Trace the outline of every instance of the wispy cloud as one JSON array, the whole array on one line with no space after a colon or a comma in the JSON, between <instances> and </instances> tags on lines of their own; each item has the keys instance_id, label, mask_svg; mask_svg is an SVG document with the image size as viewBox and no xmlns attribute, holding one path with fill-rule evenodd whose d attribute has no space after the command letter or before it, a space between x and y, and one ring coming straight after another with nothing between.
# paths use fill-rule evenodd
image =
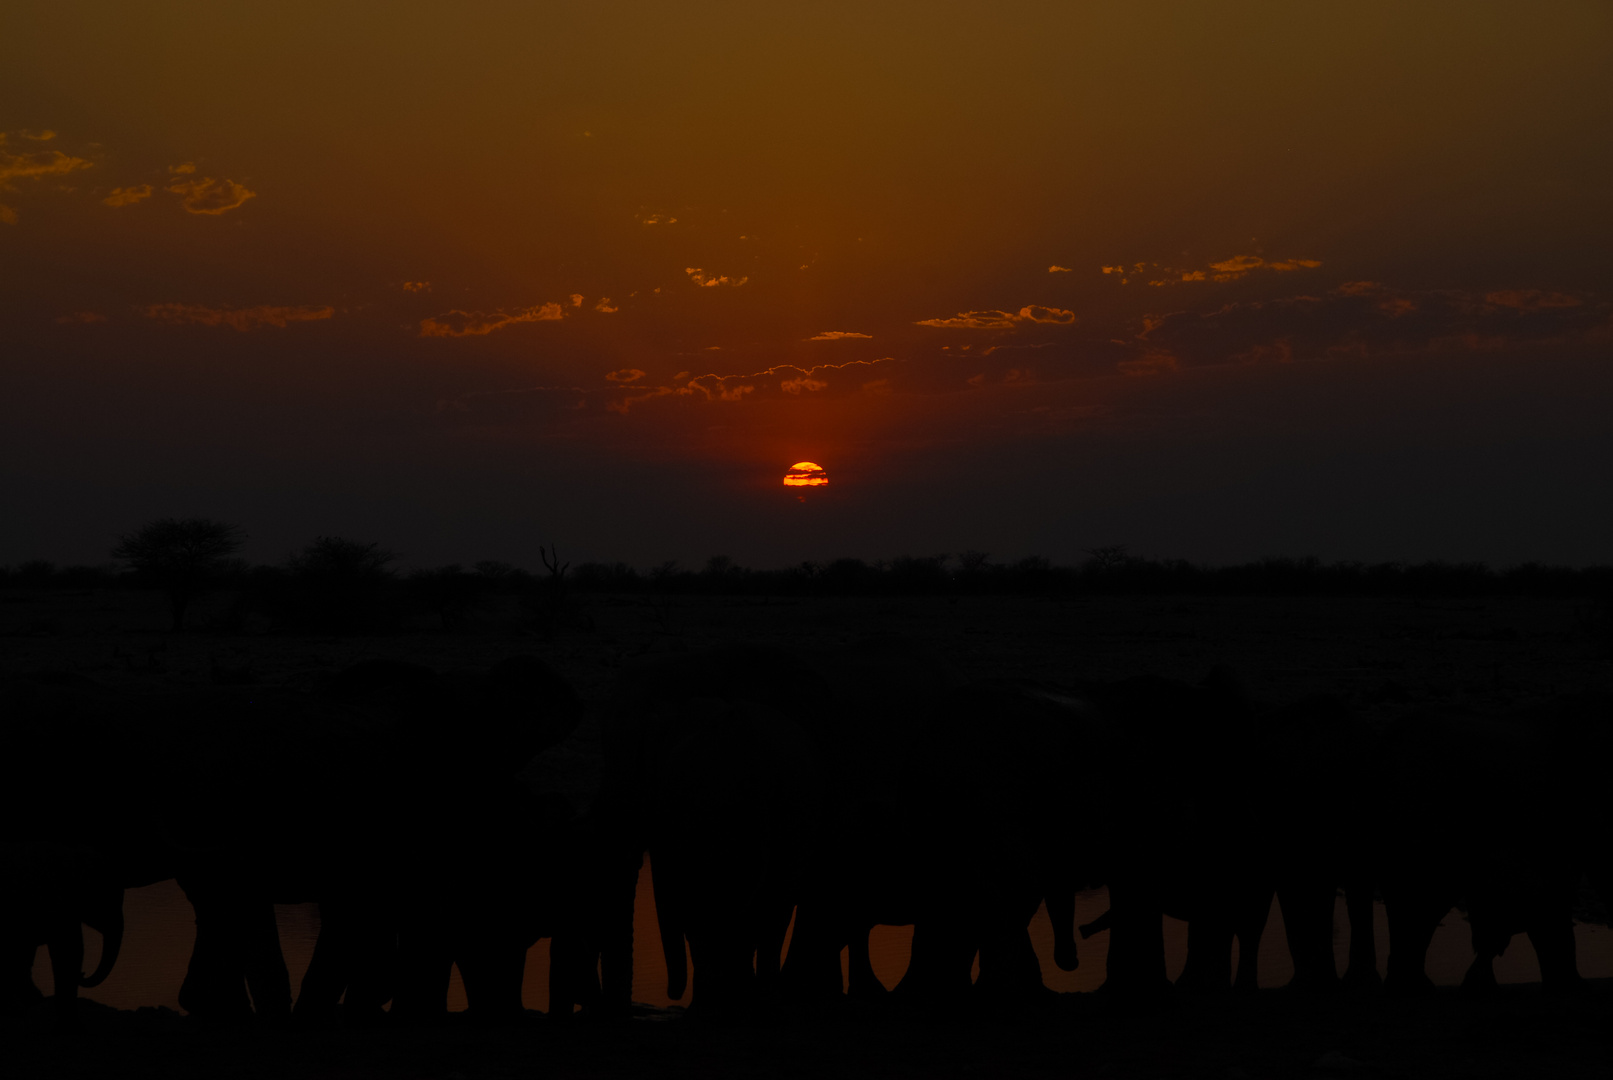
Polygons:
<instances>
[{"instance_id":1,"label":"wispy cloud","mask_svg":"<svg viewBox=\"0 0 1613 1080\"><path fill-rule=\"evenodd\" d=\"M13 153L6 149L7 135L0 132L0 192L14 193L19 191L16 182L22 180L38 181L50 177L63 176L76 171L92 167L92 161L53 150ZM0 203L0 223L16 224L19 218L14 207ZM41 133L17 132L18 137L31 141L46 141L54 137L54 132Z\"/></svg>"},{"instance_id":2,"label":"wispy cloud","mask_svg":"<svg viewBox=\"0 0 1613 1080\"><path fill-rule=\"evenodd\" d=\"M1278 261L1268 261L1259 255L1241 254L1209 263L1202 267L1175 267L1147 261L1128 264L1105 265L1100 267L1102 274L1120 277L1121 284L1129 284L1133 276L1146 281L1150 286L1159 287L1207 281L1226 282L1238 280L1257 270L1282 273L1319 268L1322 264L1318 259L1294 258Z\"/></svg>"},{"instance_id":3,"label":"wispy cloud","mask_svg":"<svg viewBox=\"0 0 1613 1080\"><path fill-rule=\"evenodd\" d=\"M183 208L191 214L217 216L239 207L258 194L233 180L208 177L197 177L195 163L187 162L169 169L174 178L165 191L181 196Z\"/></svg>"},{"instance_id":4,"label":"wispy cloud","mask_svg":"<svg viewBox=\"0 0 1613 1080\"><path fill-rule=\"evenodd\" d=\"M693 283L703 287L726 286L738 287L748 282L748 276L743 276L736 279L725 275L708 274L700 268L692 267L687 267L685 271Z\"/></svg>"},{"instance_id":5,"label":"wispy cloud","mask_svg":"<svg viewBox=\"0 0 1613 1080\"><path fill-rule=\"evenodd\" d=\"M453 337L484 336L504 327L516 324L560 320L564 317L561 305L555 301L510 312L501 310L493 313L469 312L458 309L422 320L419 333L421 337Z\"/></svg>"},{"instance_id":6,"label":"wispy cloud","mask_svg":"<svg viewBox=\"0 0 1613 1080\"><path fill-rule=\"evenodd\" d=\"M803 340L814 341L835 341L851 339L871 339L872 335L857 332L835 331L825 331Z\"/></svg>"},{"instance_id":7,"label":"wispy cloud","mask_svg":"<svg viewBox=\"0 0 1613 1080\"><path fill-rule=\"evenodd\" d=\"M1016 320L1016 314L1000 310L984 310L959 313L955 316L916 321L916 325L953 329L1012 329Z\"/></svg>"},{"instance_id":8,"label":"wispy cloud","mask_svg":"<svg viewBox=\"0 0 1613 1080\"><path fill-rule=\"evenodd\" d=\"M1020 309L1016 316L1018 320L1044 324L1052 324L1067 325L1072 324L1077 320L1073 311L1037 305L1029 305Z\"/></svg>"},{"instance_id":9,"label":"wispy cloud","mask_svg":"<svg viewBox=\"0 0 1613 1080\"><path fill-rule=\"evenodd\" d=\"M58 324L70 325L75 324L93 324L106 322L106 316L92 311L79 311L57 317L54 321Z\"/></svg>"},{"instance_id":10,"label":"wispy cloud","mask_svg":"<svg viewBox=\"0 0 1613 1080\"><path fill-rule=\"evenodd\" d=\"M642 215L637 219L644 225L649 226L665 224L672 224L677 222L677 218L668 214L658 213L651 213L653 214Z\"/></svg>"},{"instance_id":11,"label":"wispy cloud","mask_svg":"<svg viewBox=\"0 0 1613 1080\"><path fill-rule=\"evenodd\" d=\"M889 362L891 357L874 360L860 360L837 364L816 365L806 368L790 364L777 365L755 372L730 374L712 373L697 375L681 370L672 380L674 385L655 387L635 387L629 392L613 398L605 405L610 411L625 414L638 404L659 399L693 399L697 401L736 403L758 393L777 391L793 396L827 390L836 372L870 368ZM843 388L855 391L866 379L860 379L855 383L842 383ZM614 373L606 378L616 381Z\"/></svg>"},{"instance_id":12,"label":"wispy cloud","mask_svg":"<svg viewBox=\"0 0 1613 1080\"><path fill-rule=\"evenodd\" d=\"M625 368L605 374L605 378L609 381L623 384L635 382L645 377L646 373L642 370L634 368Z\"/></svg>"},{"instance_id":13,"label":"wispy cloud","mask_svg":"<svg viewBox=\"0 0 1613 1080\"><path fill-rule=\"evenodd\" d=\"M1038 305L1028 305L1015 312L1000 310L984 310L964 312L952 317L920 320L916 325L950 329L1012 329L1019 323L1028 323L1069 325L1076 321L1076 316L1072 311Z\"/></svg>"},{"instance_id":14,"label":"wispy cloud","mask_svg":"<svg viewBox=\"0 0 1613 1080\"><path fill-rule=\"evenodd\" d=\"M569 297L572 308L581 308L585 298L583 294L573 293Z\"/></svg>"},{"instance_id":15,"label":"wispy cloud","mask_svg":"<svg viewBox=\"0 0 1613 1080\"><path fill-rule=\"evenodd\" d=\"M264 305L248 308L214 308L203 305L179 303L161 303L147 306L143 312L146 317L173 324L196 324L210 326L227 326L242 332L269 327L286 328L290 323L328 320L334 316L334 308L330 306L276 306Z\"/></svg>"},{"instance_id":16,"label":"wispy cloud","mask_svg":"<svg viewBox=\"0 0 1613 1080\"><path fill-rule=\"evenodd\" d=\"M136 186L114 188L101 202L110 207L119 207L136 204L150 197L154 190L151 184L134 185Z\"/></svg>"},{"instance_id":17,"label":"wispy cloud","mask_svg":"<svg viewBox=\"0 0 1613 1080\"><path fill-rule=\"evenodd\" d=\"M1568 294L1531 289L1517 289L1487 292L1484 299L1486 303L1494 307L1506 308L1525 313L1530 313L1553 309L1562 309L1578 307L1584 302L1579 298Z\"/></svg>"},{"instance_id":18,"label":"wispy cloud","mask_svg":"<svg viewBox=\"0 0 1613 1080\"><path fill-rule=\"evenodd\" d=\"M1592 296L1533 288L1519 288L1474 292L1458 289L1393 290L1383 282L1360 280L1343 283L1322 295L1300 295L1223 304L1210 310L1179 310L1144 317L1128 346L1135 355L1121 366L1130 372L1169 370L1159 359L1167 354L1180 367L1225 364L1265 364L1387 356L1500 350L1594 340L1599 328L1607 323L1609 304Z\"/></svg>"},{"instance_id":19,"label":"wispy cloud","mask_svg":"<svg viewBox=\"0 0 1613 1080\"><path fill-rule=\"evenodd\" d=\"M594 311L602 313L614 313L619 311L619 307L612 304L610 297L603 297L594 307Z\"/></svg>"},{"instance_id":20,"label":"wispy cloud","mask_svg":"<svg viewBox=\"0 0 1613 1080\"><path fill-rule=\"evenodd\" d=\"M1056 265L1051 265L1047 268L1049 273L1068 273L1073 272L1072 268Z\"/></svg>"},{"instance_id":21,"label":"wispy cloud","mask_svg":"<svg viewBox=\"0 0 1613 1080\"><path fill-rule=\"evenodd\" d=\"M432 283L428 281L406 281L401 284L404 290L412 293L416 293L430 291L432 287Z\"/></svg>"}]
</instances>

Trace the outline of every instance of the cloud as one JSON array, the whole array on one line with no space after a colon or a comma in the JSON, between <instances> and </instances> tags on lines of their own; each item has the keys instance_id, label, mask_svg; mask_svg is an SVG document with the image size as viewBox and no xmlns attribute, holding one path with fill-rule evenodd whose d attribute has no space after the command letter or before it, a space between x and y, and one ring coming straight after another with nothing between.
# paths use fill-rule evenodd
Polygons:
<instances>
[{"instance_id":1,"label":"cloud","mask_svg":"<svg viewBox=\"0 0 1613 1080\"><path fill-rule=\"evenodd\" d=\"M55 150L12 154L0 149L0 186L9 185L11 181L27 178L36 179L67 174L79 170L92 167L93 163L85 159L71 156Z\"/></svg>"},{"instance_id":2,"label":"cloud","mask_svg":"<svg viewBox=\"0 0 1613 1080\"><path fill-rule=\"evenodd\" d=\"M813 341L834 341L852 339L871 339L872 335L857 332L835 331L825 331L804 340Z\"/></svg>"},{"instance_id":3,"label":"cloud","mask_svg":"<svg viewBox=\"0 0 1613 1080\"><path fill-rule=\"evenodd\" d=\"M1035 323L1067 325L1076 322L1076 316L1072 311L1035 305L1029 305L1020 309L1018 313L1018 319Z\"/></svg>"},{"instance_id":4,"label":"cloud","mask_svg":"<svg viewBox=\"0 0 1613 1080\"><path fill-rule=\"evenodd\" d=\"M964 312L952 317L917 321L916 325L953 329L1013 329L1017 323L1024 322L1067 325L1076 322L1076 315L1071 311L1037 305L1028 305L1015 312L996 310L985 310Z\"/></svg>"},{"instance_id":5,"label":"cloud","mask_svg":"<svg viewBox=\"0 0 1613 1080\"><path fill-rule=\"evenodd\" d=\"M1321 296L1299 295L1224 304L1212 310L1180 310L1143 317L1128 348L1136 355L1126 361L1125 371L1162 370L1153 353L1167 352L1180 367L1228 364L1262 364L1531 348L1547 345L1590 341L1607 319L1608 305L1596 297L1534 288L1512 288L1478 292L1455 289L1393 290L1381 282L1363 280L1347 282Z\"/></svg>"},{"instance_id":6,"label":"cloud","mask_svg":"<svg viewBox=\"0 0 1613 1080\"><path fill-rule=\"evenodd\" d=\"M1228 282L1238 280L1257 270L1268 270L1280 273L1319 268L1322 264L1319 260L1304 258L1291 258L1286 260L1270 262L1257 255L1236 255L1229 258L1207 264L1207 268L1190 268L1174 267L1152 262L1139 262L1129 265L1100 266L1103 274L1121 276L1121 284L1128 284L1131 276L1144 276L1150 286L1159 287L1205 281Z\"/></svg>"},{"instance_id":7,"label":"cloud","mask_svg":"<svg viewBox=\"0 0 1613 1080\"><path fill-rule=\"evenodd\" d=\"M327 320L333 317L334 309L330 306L276 306L262 305L250 308L212 308L202 305L178 303L161 303L147 306L143 312L146 317L173 324L195 324L211 326L228 326L238 331L244 332L269 326L286 328L290 323Z\"/></svg>"},{"instance_id":8,"label":"cloud","mask_svg":"<svg viewBox=\"0 0 1613 1080\"><path fill-rule=\"evenodd\" d=\"M136 204L150 197L153 192L153 187L149 183L135 186L114 188L109 195L102 200L103 204L112 207L119 207Z\"/></svg>"},{"instance_id":9,"label":"cloud","mask_svg":"<svg viewBox=\"0 0 1613 1080\"><path fill-rule=\"evenodd\" d=\"M632 368L625 368L605 374L605 378L610 381L623 384L634 382L645 377L646 373L640 369Z\"/></svg>"},{"instance_id":10,"label":"cloud","mask_svg":"<svg viewBox=\"0 0 1613 1080\"><path fill-rule=\"evenodd\" d=\"M417 293L425 291L430 291L432 287L432 283L427 281L406 281L402 283L402 288L406 291L413 293Z\"/></svg>"},{"instance_id":11,"label":"cloud","mask_svg":"<svg viewBox=\"0 0 1613 1080\"><path fill-rule=\"evenodd\" d=\"M574 294L569 297L572 307L576 308L580 308L585 298L582 294Z\"/></svg>"},{"instance_id":12,"label":"cloud","mask_svg":"<svg viewBox=\"0 0 1613 1080\"><path fill-rule=\"evenodd\" d=\"M808 376L804 376L799 378L781 381L780 386L781 390L792 395L797 395L804 391L817 391L827 388L828 383Z\"/></svg>"},{"instance_id":13,"label":"cloud","mask_svg":"<svg viewBox=\"0 0 1613 1080\"><path fill-rule=\"evenodd\" d=\"M1484 298L1486 303L1495 307L1507 308L1523 313L1531 313L1545 310L1581 307L1582 300L1571 295L1534 289L1489 291Z\"/></svg>"},{"instance_id":14,"label":"cloud","mask_svg":"<svg viewBox=\"0 0 1613 1080\"><path fill-rule=\"evenodd\" d=\"M672 224L677 222L678 218L668 215L659 213L656 213L638 218L643 225L649 226L661 224Z\"/></svg>"},{"instance_id":15,"label":"cloud","mask_svg":"<svg viewBox=\"0 0 1613 1080\"><path fill-rule=\"evenodd\" d=\"M1151 350L1136 358L1120 362L1117 367L1122 374L1133 376L1150 376L1176 371L1179 365L1176 357L1167 351L1159 350Z\"/></svg>"},{"instance_id":16,"label":"cloud","mask_svg":"<svg viewBox=\"0 0 1613 1080\"><path fill-rule=\"evenodd\" d=\"M1243 274L1264 264L1264 260L1260 256L1246 255L1242 255L1218 262L1209 263L1211 269L1224 274Z\"/></svg>"},{"instance_id":17,"label":"cloud","mask_svg":"<svg viewBox=\"0 0 1613 1080\"><path fill-rule=\"evenodd\" d=\"M230 179L216 180L211 177L192 178L196 172L195 164L188 162L168 169L176 178L166 187L166 191L181 196L184 209L191 214L217 216L236 208L258 194Z\"/></svg>"},{"instance_id":18,"label":"cloud","mask_svg":"<svg viewBox=\"0 0 1613 1080\"><path fill-rule=\"evenodd\" d=\"M560 303L550 302L510 312L498 311L493 313L471 312L456 309L447 313L421 320L419 333L420 337L451 337L484 336L512 324L562 320L563 312Z\"/></svg>"},{"instance_id":19,"label":"cloud","mask_svg":"<svg viewBox=\"0 0 1613 1080\"><path fill-rule=\"evenodd\" d=\"M1073 272L1072 268L1055 265L1051 265L1047 268L1049 273L1066 273Z\"/></svg>"},{"instance_id":20,"label":"cloud","mask_svg":"<svg viewBox=\"0 0 1613 1080\"><path fill-rule=\"evenodd\" d=\"M603 297L594 307L594 311L602 313L614 313L619 311L619 307L612 304L610 297Z\"/></svg>"},{"instance_id":21,"label":"cloud","mask_svg":"<svg viewBox=\"0 0 1613 1080\"><path fill-rule=\"evenodd\" d=\"M748 282L748 276L735 279L726 276L708 275L701 268L687 267L685 271L693 283L702 287L727 286L738 287Z\"/></svg>"},{"instance_id":22,"label":"cloud","mask_svg":"<svg viewBox=\"0 0 1613 1080\"><path fill-rule=\"evenodd\" d=\"M18 190L15 181L27 179L37 181L49 177L65 175L83 169L92 167L93 163L85 159L68 155L58 151L32 151L14 154L4 149L7 137L0 132L0 192L14 192ZM14 207L0 204L0 222L15 225L19 219ZM19 137L36 141L43 141L54 137L54 133L46 132L36 135L19 131Z\"/></svg>"},{"instance_id":23,"label":"cloud","mask_svg":"<svg viewBox=\"0 0 1613 1080\"><path fill-rule=\"evenodd\" d=\"M81 311L57 317L54 321L58 324L88 324L101 323L107 321L104 315L90 311Z\"/></svg>"},{"instance_id":24,"label":"cloud","mask_svg":"<svg viewBox=\"0 0 1613 1080\"><path fill-rule=\"evenodd\" d=\"M1015 314L1000 310L984 310L959 313L953 317L917 321L915 325L954 329L1012 329L1017 318Z\"/></svg>"}]
</instances>

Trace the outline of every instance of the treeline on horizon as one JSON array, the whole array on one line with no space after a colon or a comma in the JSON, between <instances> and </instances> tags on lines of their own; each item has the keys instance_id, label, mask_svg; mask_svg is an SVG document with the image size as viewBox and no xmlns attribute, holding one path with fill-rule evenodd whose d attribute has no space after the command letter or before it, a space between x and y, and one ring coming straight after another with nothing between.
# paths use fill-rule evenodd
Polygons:
<instances>
[{"instance_id":1,"label":"treeline on horizon","mask_svg":"<svg viewBox=\"0 0 1613 1080\"><path fill-rule=\"evenodd\" d=\"M380 543L321 536L280 563L254 565L233 556L245 538L235 527L207 519L163 519L123 538L105 566L60 566L41 559L0 567L0 590L158 589L169 595L178 629L193 598L228 591L239 617L253 611L277 627L351 631L399 628L425 617L451 629L480 604L504 596L551 623L585 594L771 597L1024 595L1049 597L1183 595L1228 596L1547 596L1587 598L1603 608L1613 601L1613 566L1576 568L1529 563L1498 569L1482 563L1325 562L1315 557L1269 558L1225 567L1135 556L1119 545L1090 549L1081 563L1061 566L1037 555L999 562L985 552L901 557L871 561L848 557L763 570L741 566L726 556L713 556L697 569L669 561L644 570L622 562L565 564L546 547L539 547L542 572L493 561L406 570Z\"/></svg>"}]
</instances>

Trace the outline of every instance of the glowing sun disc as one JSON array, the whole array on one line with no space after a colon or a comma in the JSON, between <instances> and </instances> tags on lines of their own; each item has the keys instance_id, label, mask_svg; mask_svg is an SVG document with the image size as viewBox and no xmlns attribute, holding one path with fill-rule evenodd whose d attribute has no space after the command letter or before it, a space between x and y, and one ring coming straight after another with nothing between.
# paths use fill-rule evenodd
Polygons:
<instances>
[{"instance_id":1,"label":"glowing sun disc","mask_svg":"<svg viewBox=\"0 0 1613 1080\"><path fill-rule=\"evenodd\" d=\"M823 467L813 462L803 461L793 465L783 479L784 487L813 487L826 486L828 482L827 474Z\"/></svg>"}]
</instances>

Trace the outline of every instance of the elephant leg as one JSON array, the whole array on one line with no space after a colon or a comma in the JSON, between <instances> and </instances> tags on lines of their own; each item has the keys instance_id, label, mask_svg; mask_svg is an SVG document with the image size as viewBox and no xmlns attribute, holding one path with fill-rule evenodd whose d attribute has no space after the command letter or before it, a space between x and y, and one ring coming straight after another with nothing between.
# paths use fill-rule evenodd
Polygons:
<instances>
[{"instance_id":1,"label":"elephant leg","mask_svg":"<svg viewBox=\"0 0 1613 1080\"><path fill-rule=\"evenodd\" d=\"M178 1003L190 1015L209 1022L237 1023L251 1018L252 1011L239 961L239 951L233 939L231 912L233 898L215 882L207 879L183 878L178 881L192 905L195 918L195 938L185 977L179 990Z\"/></svg>"},{"instance_id":2,"label":"elephant leg","mask_svg":"<svg viewBox=\"0 0 1613 1080\"><path fill-rule=\"evenodd\" d=\"M347 916L351 960L346 992L341 1008L344 1023L360 1025L374 1024L384 1017L383 1006L394 996L397 980L398 948L397 912L392 904L382 901L367 905Z\"/></svg>"},{"instance_id":3,"label":"elephant leg","mask_svg":"<svg viewBox=\"0 0 1613 1080\"><path fill-rule=\"evenodd\" d=\"M1357 880L1347 883L1345 888L1346 902L1350 931L1348 963L1343 982L1346 986L1374 989L1383 985L1377 967L1375 916L1373 889L1369 882Z\"/></svg>"},{"instance_id":4,"label":"elephant leg","mask_svg":"<svg viewBox=\"0 0 1613 1080\"><path fill-rule=\"evenodd\" d=\"M9 921L0 923L0 929L5 935L0 944L0 1007L0 1015L13 1015L31 1009L43 1001L43 995L33 981L32 972L37 953L37 945L33 927L24 926Z\"/></svg>"},{"instance_id":5,"label":"elephant leg","mask_svg":"<svg viewBox=\"0 0 1613 1080\"><path fill-rule=\"evenodd\" d=\"M354 918L345 902L337 899L327 899L319 903L320 927L313 953L298 992L292 1015L301 1020L328 1022L336 1018L341 1000L351 981L356 961L352 938Z\"/></svg>"},{"instance_id":6,"label":"elephant leg","mask_svg":"<svg viewBox=\"0 0 1613 1080\"><path fill-rule=\"evenodd\" d=\"M759 991L768 996L775 995L778 989L782 957L785 941L795 909L792 903L778 901L764 906L757 919L755 972Z\"/></svg>"},{"instance_id":7,"label":"elephant leg","mask_svg":"<svg viewBox=\"0 0 1613 1080\"><path fill-rule=\"evenodd\" d=\"M1162 912L1157 899L1151 898L1148 890L1110 883L1111 904L1109 913L1110 945L1106 967L1106 980L1101 988L1104 992L1124 994L1156 994L1170 989L1171 984L1166 976L1163 936Z\"/></svg>"},{"instance_id":8,"label":"elephant leg","mask_svg":"<svg viewBox=\"0 0 1613 1080\"><path fill-rule=\"evenodd\" d=\"M1269 917L1272 895L1272 890L1268 888L1252 893L1241 907L1239 917L1234 924L1234 930L1239 946L1239 960L1233 988L1241 993L1252 993L1258 989L1260 946ZM1331 911L1329 909L1328 928L1331 932Z\"/></svg>"},{"instance_id":9,"label":"elephant leg","mask_svg":"<svg viewBox=\"0 0 1613 1080\"><path fill-rule=\"evenodd\" d=\"M897 998L926 1005L942 1002L962 1002L971 988L970 976L976 945L967 935L939 920L921 920L916 923L909 967L892 994Z\"/></svg>"},{"instance_id":10,"label":"elephant leg","mask_svg":"<svg viewBox=\"0 0 1613 1080\"><path fill-rule=\"evenodd\" d=\"M598 919L600 948L601 1004L607 1014L624 1018L631 1014L634 940L634 902L638 878L644 862L642 853L635 852L618 858L614 855L604 860L600 883L602 892L598 910L592 914Z\"/></svg>"},{"instance_id":11,"label":"elephant leg","mask_svg":"<svg viewBox=\"0 0 1613 1080\"><path fill-rule=\"evenodd\" d=\"M401 918L398 938L396 987L390 1011L392 1017L410 1023L436 1023L446 1017L448 992L453 966L453 948L446 930L440 925L441 907L433 902L428 909L412 908Z\"/></svg>"},{"instance_id":12,"label":"elephant leg","mask_svg":"<svg viewBox=\"0 0 1613 1080\"><path fill-rule=\"evenodd\" d=\"M854 929L847 935L839 929L849 921L842 917L831 917L824 910L838 905L832 900L805 900L798 908L795 926L781 971L781 988L792 1000L803 1003L824 1004L840 999L843 989L839 954L843 942L849 938L852 987L855 994L858 983L858 932ZM863 963L867 965L868 925L862 925L861 951ZM866 969L868 976L873 977L870 964Z\"/></svg>"},{"instance_id":13,"label":"elephant leg","mask_svg":"<svg viewBox=\"0 0 1613 1080\"><path fill-rule=\"evenodd\" d=\"M1585 984L1577 970L1576 947L1571 914L1564 912L1552 917L1532 920L1527 932L1538 958L1543 990L1552 993L1570 993L1582 990Z\"/></svg>"},{"instance_id":14,"label":"elephant leg","mask_svg":"<svg viewBox=\"0 0 1613 1080\"><path fill-rule=\"evenodd\" d=\"M870 940L872 925L861 927L850 935L848 950L847 988L850 996L860 998L881 998L887 994L886 989L875 973L871 963Z\"/></svg>"},{"instance_id":15,"label":"elephant leg","mask_svg":"<svg viewBox=\"0 0 1613 1080\"><path fill-rule=\"evenodd\" d=\"M1426 955L1434 934L1450 905L1419 895L1394 897L1388 905L1390 941L1389 970L1385 987L1401 994L1419 994L1429 992L1434 986L1426 973Z\"/></svg>"},{"instance_id":16,"label":"elephant leg","mask_svg":"<svg viewBox=\"0 0 1613 1080\"><path fill-rule=\"evenodd\" d=\"M470 951L461 951L458 960L471 1016L477 1023L486 1024L508 1023L524 1015L523 989L526 949L480 943Z\"/></svg>"},{"instance_id":17,"label":"elephant leg","mask_svg":"<svg viewBox=\"0 0 1613 1080\"><path fill-rule=\"evenodd\" d=\"M717 1013L728 1015L754 1006L754 982L752 937L745 931L745 923L733 918L738 912L720 910L707 913L702 911L697 921L686 929L689 953L696 974L697 994L691 998L691 1006L706 1014Z\"/></svg>"},{"instance_id":18,"label":"elephant leg","mask_svg":"<svg viewBox=\"0 0 1613 1080\"><path fill-rule=\"evenodd\" d=\"M75 1018L77 997L82 971L84 948L82 929L77 916L73 915L52 919L47 942L54 981L53 1010L59 1021L70 1024Z\"/></svg>"},{"instance_id":19,"label":"elephant leg","mask_svg":"<svg viewBox=\"0 0 1613 1080\"><path fill-rule=\"evenodd\" d=\"M1277 891L1287 942L1294 967L1294 975L1290 985L1295 989L1310 992L1330 992L1337 987L1337 972L1333 946L1333 923L1336 889L1331 880L1318 877L1309 877L1283 884Z\"/></svg>"},{"instance_id":20,"label":"elephant leg","mask_svg":"<svg viewBox=\"0 0 1613 1080\"><path fill-rule=\"evenodd\" d=\"M247 903L240 912L239 940L242 948L244 973L255 1011L260 1016L279 1020L290 1016L292 1000L289 975L282 950L273 904L265 900Z\"/></svg>"},{"instance_id":21,"label":"elephant leg","mask_svg":"<svg viewBox=\"0 0 1613 1080\"><path fill-rule=\"evenodd\" d=\"M1039 963L1026 928L1016 927L1010 930L995 933L982 942L980 953L980 974L975 986L978 994L992 999L1015 1002L1028 1000L1047 992Z\"/></svg>"},{"instance_id":22,"label":"elephant leg","mask_svg":"<svg viewBox=\"0 0 1613 1080\"><path fill-rule=\"evenodd\" d=\"M1231 948L1234 935L1232 927L1224 912L1202 911L1188 921L1187 955L1183 970L1176 983L1177 987L1198 992L1223 992L1231 987Z\"/></svg>"}]
</instances>

